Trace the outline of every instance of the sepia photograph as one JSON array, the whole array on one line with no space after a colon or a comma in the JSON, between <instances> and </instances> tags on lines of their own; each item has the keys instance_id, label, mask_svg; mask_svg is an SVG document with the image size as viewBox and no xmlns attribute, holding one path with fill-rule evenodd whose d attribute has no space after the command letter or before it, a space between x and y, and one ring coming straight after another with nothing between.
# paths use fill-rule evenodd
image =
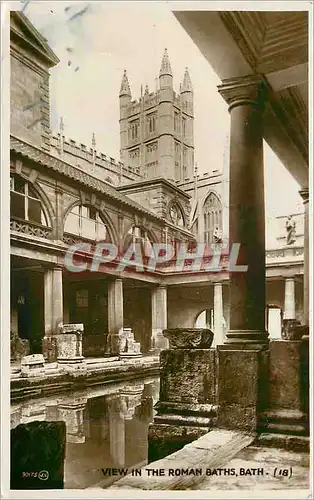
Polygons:
<instances>
[{"instance_id":1,"label":"sepia photograph","mask_svg":"<svg viewBox=\"0 0 314 500\"><path fill-rule=\"evenodd\" d=\"M309 2L42 1L1 2L1 212L2 458L2 498L145 498L154 491L155 498L174 498L174 491L185 498L289 498L312 498L310 429L312 404L309 381L312 374L312 203L310 199L312 176L312 53L309 48L313 29L313 5Z\"/></svg>"}]
</instances>

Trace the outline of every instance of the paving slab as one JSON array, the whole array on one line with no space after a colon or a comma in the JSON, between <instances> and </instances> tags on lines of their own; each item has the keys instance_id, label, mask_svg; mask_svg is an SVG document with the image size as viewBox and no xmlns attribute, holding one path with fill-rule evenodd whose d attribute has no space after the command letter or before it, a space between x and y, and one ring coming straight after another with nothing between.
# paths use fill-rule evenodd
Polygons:
<instances>
[{"instance_id":1,"label":"paving slab","mask_svg":"<svg viewBox=\"0 0 314 500\"><path fill-rule=\"evenodd\" d=\"M144 468L141 469L141 474L136 476L131 474L118 481L108 489L132 488L136 488L140 490L183 490L190 489L194 485L205 479L206 468L214 468L222 466L229 461L241 450L245 448L254 441L256 434L228 430L216 429L187 445L180 450L164 458L149 464Z\"/></svg>"},{"instance_id":2,"label":"paving slab","mask_svg":"<svg viewBox=\"0 0 314 500\"><path fill-rule=\"evenodd\" d=\"M242 450L219 470L211 469L211 475L207 475L203 481L188 489L203 490L281 490L287 489L294 490L304 490L309 491L310 486L309 481L310 459L309 454L304 452L294 452L275 448L250 446Z\"/></svg>"}]
</instances>

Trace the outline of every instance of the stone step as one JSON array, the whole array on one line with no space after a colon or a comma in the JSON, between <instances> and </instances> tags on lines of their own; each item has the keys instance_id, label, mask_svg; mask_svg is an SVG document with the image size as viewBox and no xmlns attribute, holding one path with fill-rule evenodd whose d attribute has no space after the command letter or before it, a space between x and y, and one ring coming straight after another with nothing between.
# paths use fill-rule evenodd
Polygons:
<instances>
[{"instance_id":1,"label":"stone step","mask_svg":"<svg viewBox=\"0 0 314 500\"><path fill-rule=\"evenodd\" d=\"M281 434L277 433L261 433L256 439L254 443L255 446L282 448L287 450L308 452L310 449L310 438L307 436Z\"/></svg>"},{"instance_id":2,"label":"stone step","mask_svg":"<svg viewBox=\"0 0 314 500\"><path fill-rule=\"evenodd\" d=\"M158 415L154 417L154 423L159 424L164 424L162 423L173 425L184 425L193 426L208 427L213 426L213 418L205 417L194 415L188 415L169 414L164 415Z\"/></svg>"},{"instance_id":3,"label":"stone step","mask_svg":"<svg viewBox=\"0 0 314 500\"><path fill-rule=\"evenodd\" d=\"M187 489L203 481L206 476L206 469L218 468L230 461L237 453L251 444L256 437L256 433L246 433L238 431L215 429L189 444L185 446L180 450L160 460L151 463L141 470L141 476L135 476L129 475L118 481L110 489L124 488L128 489L151 490L178 490ZM150 473L153 470L157 471L159 475Z\"/></svg>"},{"instance_id":4,"label":"stone step","mask_svg":"<svg viewBox=\"0 0 314 500\"><path fill-rule=\"evenodd\" d=\"M259 427L262 432L280 434L308 436L308 426L305 422L304 425L300 424L295 424L287 422L268 422L260 425Z\"/></svg>"},{"instance_id":5,"label":"stone step","mask_svg":"<svg viewBox=\"0 0 314 500\"><path fill-rule=\"evenodd\" d=\"M269 410L265 412L261 416L259 426L260 431L264 433L277 433L282 434L308 436L309 434L309 429L308 416L304 412L297 410L290 410L287 409L283 410Z\"/></svg>"}]
</instances>

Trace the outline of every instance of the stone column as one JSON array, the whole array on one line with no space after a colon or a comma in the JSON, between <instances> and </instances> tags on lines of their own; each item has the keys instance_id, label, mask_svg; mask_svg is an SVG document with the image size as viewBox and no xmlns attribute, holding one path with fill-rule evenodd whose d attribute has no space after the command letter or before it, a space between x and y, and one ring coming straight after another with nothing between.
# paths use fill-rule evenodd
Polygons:
<instances>
[{"instance_id":1,"label":"stone column","mask_svg":"<svg viewBox=\"0 0 314 500\"><path fill-rule=\"evenodd\" d=\"M57 355L56 348L56 340L55 335L60 333L63 322L63 297L62 274L62 267L55 267L54 269L45 269L44 280L44 311L45 333L42 346L44 357L48 362L52 362L56 361Z\"/></svg>"},{"instance_id":2,"label":"stone column","mask_svg":"<svg viewBox=\"0 0 314 500\"><path fill-rule=\"evenodd\" d=\"M224 340L223 319L223 287L222 283L216 282L214 285L214 341L215 345L223 344Z\"/></svg>"},{"instance_id":3,"label":"stone column","mask_svg":"<svg viewBox=\"0 0 314 500\"><path fill-rule=\"evenodd\" d=\"M295 320L295 282L294 278L286 278L285 281L285 289L284 310L284 314L283 319L286 320Z\"/></svg>"},{"instance_id":4,"label":"stone column","mask_svg":"<svg viewBox=\"0 0 314 500\"><path fill-rule=\"evenodd\" d=\"M60 329L63 323L63 294L62 271L62 267L55 267L52 272L52 325L53 333L60 333Z\"/></svg>"},{"instance_id":5,"label":"stone column","mask_svg":"<svg viewBox=\"0 0 314 500\"><path fill-rule=\"evenodd\" d=\"M246 272L234 272L231 268L229 277L230 291L230 313L229 330L226 343L266 344L268 335L265 331L265 221L264 196L263 139L263 121L262 114L266 85L257 74L245 77L228 80L219 86L219 91L229 105L229 111L231 116L229 182L229 234L230 252L233 244L240 244L240 249L237 265L248 266Z\"/></svg>"},{"instance_id":6,"label":"stone column","mask_svg":"<svg viewBox=\"0 0 314 500\"><path fill-rule=\"evenodd\" d=\"M163 330L167 328L167 290L166 286L160 285L158 287L152 290L152 327L151 348L150 352L159 352L163 349L168 349L168 341L163 335Z\"/></svg>"},{"instance_id":7,"label":"stone column","mask_svg":"<svg viewBox=\"0 0 314 500\"><path fill-rule=\"evenodd\" d=\"M304 272L303 276L304 288L304 294L303 298L304 304L304 325L309 326L309 191L308 187L301 189L300 194L304 203Z\"/></svg>"},{"instance_id":8,"label":"stone column","mask_svg":"<svg viewBox=\"0 0 314 500\"><path fill-rule=\"evenodd\" d=\"M53 273L51 269L46 269L44 276L44 310L45 332L45 337L52 335L52 319L53 315L52 308L53 304L52 299L52 281Z\"/></svg>"},{"instance_id":9,"label":"stone column","mask_svg":"<svg viewBox=\"0 0 314 500\"><path fill-rule=\"evenodd\" d=\"M235 244L240 245L236 266L247 266L246 270L236 271L234 262L229 267L229 301L230 305L229 328L224 345L218 347L219 362L218 383L218 413L217 426L222 428L255 431L257 427L259 414L267 405L267 383L268 335L265 329L265 298L266 294L265 279L265 220L264 197L263 140L263 109L267 86L258 74L227 80L217 88L228 104L231 117L229 175L229 235L230 253L229 262L232 262L232 249Z\"/></svg>"},{"instance_id":10,"label":"stone column","mask_svg":"<svg viewBox=\"0 0 314 500\"><path fill-rule=\"evenodd\" d=\"M114 356L119 354L119 342L120 337L123 333L123 279L118 278L108 283L108 335L106 349L106 354Z\"/></svg>"}]
</instances>

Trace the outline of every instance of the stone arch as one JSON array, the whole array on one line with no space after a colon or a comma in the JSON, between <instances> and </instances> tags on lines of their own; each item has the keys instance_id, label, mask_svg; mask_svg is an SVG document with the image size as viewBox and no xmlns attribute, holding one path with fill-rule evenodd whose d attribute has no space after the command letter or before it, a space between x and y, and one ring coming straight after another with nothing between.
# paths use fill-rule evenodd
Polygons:
<instances>
[{"instance_id":1,"label":"stone arch","mask_svg":"<svg viewBox=\"0 0 314 500\"><path fill-rule=\"evenodd\" d=\"M194 327L207 328L211 328L212 325L210 319L211 321L211 311L214 309L209 307L210 308L205 309L203 308L197 312L195 316L194 317L194 324L193 322ZM203 326L199 326L197 325L202 325Z\"/></svg>"},{"instance_id":2,"label":"stone arch","mask_svg":"<svg viewBox=\"0 0 314 500\"><path fill-rule=\"evenodd\" d=\"M87 207L92 206L97 209L99 213L101 217L108 230L110 242L117 245L118 237L117 232L111 219L110 216L98 207L95 206L89 202L82 203L82 200L78 198L69 204L69 205L63 214L62 221L62 227L63 229L62 234L64 231L64 229L67 218L72 210L77 206L85 206Z\"/></svg>"},{"instance_id":3,"label":"stone arch","mask_svg":"<svg viewBox=\"0 0 314 500\"><path fill-rule=\"evenodd\" d=\"M121 241L121 249L125 252L132 240L132 235L131 237L130 231L134 228L139 228L142 232L147 234L148 239L151 244L154 244L158 242L158 240L153 230L151 229L147 229L147 227L139 221L137 224L134 220L129 222L125 228L122 240ZM139 236L140 239L143 236Z\"/></svg>"},{"instance_id":4,"label":"stone arch","mask_svg":"<svg viewBox=\"0 0 314 500\"><path fill-rule=\"evenodd\" d=\"M43 210L45 218L47 222L47 227L51 228L53 235L56 228L57 221L56 220L56 212L49 198L44 190L39 183L37 179L33 183L29 177L21 172L16 172L13 170L9 173L17 178L19 177L29 184L30 187L34 190L38 197L40 201L42 210Z\"/></svg>"}]
</instances>

